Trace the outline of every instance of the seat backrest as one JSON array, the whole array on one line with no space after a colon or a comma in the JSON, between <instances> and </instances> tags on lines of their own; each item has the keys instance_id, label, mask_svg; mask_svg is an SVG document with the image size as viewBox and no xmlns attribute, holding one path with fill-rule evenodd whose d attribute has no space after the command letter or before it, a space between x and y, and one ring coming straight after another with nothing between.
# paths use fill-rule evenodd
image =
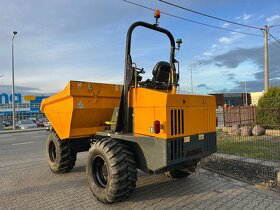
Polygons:
<instances>
[{"instance_id":1,"label":"seat backrest","mask_svg":"<svg viewBox=\"0 0 280 210\"><path fill-rule=\"evenodd\" d=\"M170 64L168 62L164 61L161 61L157 63L153 69L153 78L152 80L156 82L161 82L168 83L170 71Z\"/></svg>"}]
</instances>

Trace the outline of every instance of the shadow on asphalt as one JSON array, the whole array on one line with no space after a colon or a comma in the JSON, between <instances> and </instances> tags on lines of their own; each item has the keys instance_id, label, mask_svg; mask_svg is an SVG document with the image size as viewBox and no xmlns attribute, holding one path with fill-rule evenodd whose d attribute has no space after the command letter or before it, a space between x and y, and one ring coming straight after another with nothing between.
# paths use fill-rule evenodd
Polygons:
<instances>
[{"instance_id":1,"label":"shadow on asphalt","mask_svg":"<svg viewBox=\"0 0 280 210\"><path fill-rule=\"evenodd\" d=\"M133 194L127 201L135 202L151 200L156 199L161 199L175 197L187 196L187 195L191 196L199 192L195 192L195 185L199 185L200 181L194 176L196 175L180 179L171 179L163 175L154 175L139 174L138 178L137 186Z\"/></svg>"},{"instance_id":2,"label":"shadow on asphalt","mask_svg":"<svg viewBox=\"0 0 280 210\"><path fill-rule=\"evenodd\" d=\"M81 166L76 166L68 173L75 173L86 172L86 166L84 165L79 165Z\"/></svg>"}]
</instances>

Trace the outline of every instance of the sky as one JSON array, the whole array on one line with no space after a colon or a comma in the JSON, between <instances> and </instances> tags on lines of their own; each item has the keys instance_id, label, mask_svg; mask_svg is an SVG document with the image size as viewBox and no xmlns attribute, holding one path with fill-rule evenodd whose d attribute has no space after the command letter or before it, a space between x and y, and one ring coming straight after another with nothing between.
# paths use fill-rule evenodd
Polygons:
<instances>
[{"instance_id":1,"label":"sky","mask_svg":"<svg viewBox=\"0 0 280 210\"><path fill-rule=\"evenodd\" d=\"M70 80L123 84L123 76L126 32L130 25L136 21L155 22L152 11L129 4L121 0L47 0L0 0L0 85L5 86L12 84L11 46L13 31L19 32L14 39L15 61L15 85L27 88L40 93L54 93L62 90ZM156 0L130 0L136 3L187 19L212 25L216 27L258 35L255 36L212 28L162 14L158 25L171 31L175 39L180 38L184 41L181 48L176 54L176 58L180 63L180 91L191 91L191 71L192 73L194 93L244 92L246 82L246 92L263 91L264 45L263 31L205 17L165 4ZM278 0L226 0L184 0L168 0L168 1L190 9L235 22L262 28L266 25L271 26L280 24L280 4ZM168 39L164 35L138 27L133 33L132 42L132 60L140 67L145 69L144 79L152 77L152 70L156 63L162 60L168 60L170 47ZM269 48L269 71L270 85L275 86L280 85L280 44L270 37ZM268 30L276 39L280 39L280 27L275 26Z\"/></svg>"}]
</instances>

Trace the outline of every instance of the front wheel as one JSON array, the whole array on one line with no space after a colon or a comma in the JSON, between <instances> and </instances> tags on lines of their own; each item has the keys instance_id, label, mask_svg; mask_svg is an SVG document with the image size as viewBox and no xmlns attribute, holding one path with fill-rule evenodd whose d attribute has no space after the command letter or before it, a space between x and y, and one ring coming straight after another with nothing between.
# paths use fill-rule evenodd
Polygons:
<instances>
[{"instance_id":1,"label":"front wheel","mask_svg":"<svg viewBox=\"0 0 280 210\"><path fill-rule=\"evenodd\" d=\"M64 173L69 171L74 167L77 153L72 151L71 150L69 140L60 140L56 133L54 131L49 134L46 145L46 156L48 164L51 170L56 173Z\"/></svg>"},{"instance_id":2,"label":"front wheel","mask_svg":"<svg viewBox=\"0 0 280 210\"><path fill-rule=\"evenodd\" d=\"M88 183L93 194L97 199L104 203L113 203L124 199L131 195L135 187L137 176L136 164L133 153L130 152L126 147L122 145L116 140L105 138L93 144L92 145L89 151L87 163L86 167Z\"/></svg>"}]
</instances>

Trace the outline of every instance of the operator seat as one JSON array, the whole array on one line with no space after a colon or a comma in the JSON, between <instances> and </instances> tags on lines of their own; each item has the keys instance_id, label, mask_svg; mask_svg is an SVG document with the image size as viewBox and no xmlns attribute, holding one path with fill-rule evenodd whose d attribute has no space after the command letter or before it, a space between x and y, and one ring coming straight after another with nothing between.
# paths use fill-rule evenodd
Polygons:
<instances>
[{"instance_id":1,"label":"operator seat","mask_svg":"<svg viewBox=\"0 0 280 210\"><path fill-rule=\"evenodd\" d=\"M166 90L166 89L170 90L172 87L170 83L168 87L168 85L170 72L170 65L168 62L164 61L159 61L154 67L152 72L153 76L153 77L150 81L150 79L145 80L147 81L139 82L140 87L143 87L153 89L161 89Z\"/></svg>"},{"instance_id":2,"label":"operator seat","mask_svg":"<svg viewBox=\"0 0 280 210\"><path fill-rule=\"evenodd\" d=\"M161 61L157 63L153 69L153 76L152 83L156 86L153 88L158 89L167 89L169 79L170 71L170 64L168 62L164 61Z\"/></svg>"}]
</instances>

